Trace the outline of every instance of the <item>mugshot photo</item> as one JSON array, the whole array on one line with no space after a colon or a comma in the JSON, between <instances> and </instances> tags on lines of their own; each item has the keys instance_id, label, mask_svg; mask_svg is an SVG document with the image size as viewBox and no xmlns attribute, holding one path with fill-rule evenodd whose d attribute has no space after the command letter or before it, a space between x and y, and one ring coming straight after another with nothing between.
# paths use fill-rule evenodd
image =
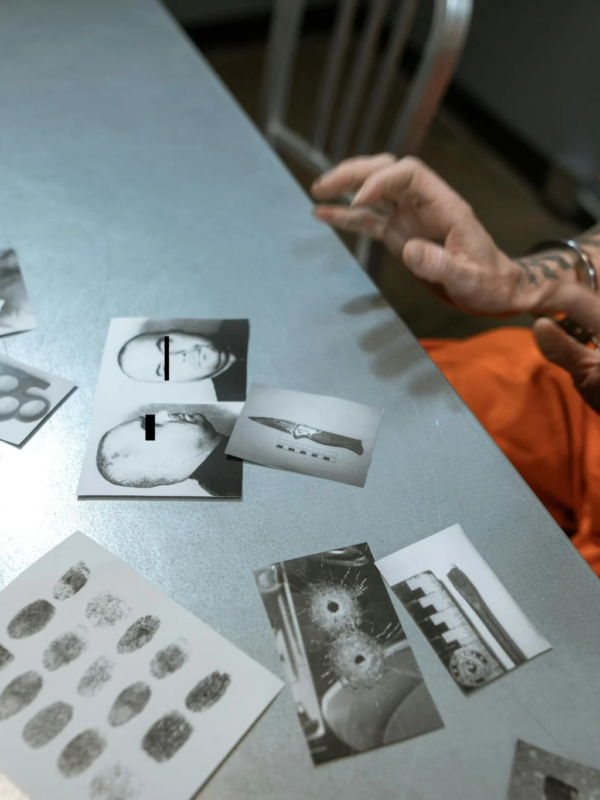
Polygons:
<instances>
[{"instance_id":1,"label":"mugshot photo","mask_svg":"<svg viewBox=\"0 0 600 800\"><path fill-rule=\"evenodd\" d=\"M242 496L242 461L224 454L241 404L190 405L170 404L148 404L131 409L127 414L98 414L94 420L78 491L79 496L194 497L236 499Z\"/></svg>"},{"instance_id":2,"label":"mugshot photo","mask_svg":"<svg viewBox=\"0 0 600 800\"><path fill-rule=\"evenodd\" d=\"M247 360L249 333L249 320L150 319L146 318L116 318L111 321L101 368L101 379L117 387L125 387L130 396L148 397L150 392L171 398L173 402L243 402L246 398Z\"/></svg>"}]
</instances>

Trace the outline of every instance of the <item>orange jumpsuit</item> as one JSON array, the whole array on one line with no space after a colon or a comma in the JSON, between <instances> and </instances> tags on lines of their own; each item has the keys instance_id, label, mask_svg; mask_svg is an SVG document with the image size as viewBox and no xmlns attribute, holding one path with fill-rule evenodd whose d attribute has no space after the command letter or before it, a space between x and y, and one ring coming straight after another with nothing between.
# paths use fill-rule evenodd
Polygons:
<instances>
[{"instance_id":1,"label":"orange jumpsuit","mask_svg":"<svg viewBox=\"0 0 600 800\"><path fill-rule=\"evenodd\" d=\"M565 532L594 571L600 576L600 417L581 399L567 373L549 362L540 354L530 330L504 328L463 340L422 340L421 344L480 422Z\"/></svg>"}]
</instances>

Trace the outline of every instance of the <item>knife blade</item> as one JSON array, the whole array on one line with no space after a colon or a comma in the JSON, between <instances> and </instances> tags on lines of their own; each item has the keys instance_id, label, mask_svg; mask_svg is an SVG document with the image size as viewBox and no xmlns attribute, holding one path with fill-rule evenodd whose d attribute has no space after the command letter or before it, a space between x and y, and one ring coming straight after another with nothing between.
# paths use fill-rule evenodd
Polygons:
<instances>
[{"instance_id":1,"label":"knife blade","mask_svg":"<svg viewBox=\"0 0 600 800\"><path fill-rule=\"evenodd\" d=\"M297 439L306 438L316 443L326 446L345 448L359 455L364 454L364 448L361 440L349 437L297 423L286 420L268 417L249 417L250 420L275 429L287 433Z\"/></svg>"}]
</instances>

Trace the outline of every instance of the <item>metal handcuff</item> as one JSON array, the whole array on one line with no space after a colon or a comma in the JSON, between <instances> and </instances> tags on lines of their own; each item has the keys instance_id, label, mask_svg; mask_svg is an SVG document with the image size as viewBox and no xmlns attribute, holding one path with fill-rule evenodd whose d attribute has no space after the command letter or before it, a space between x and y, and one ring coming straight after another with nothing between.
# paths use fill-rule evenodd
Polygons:
<instances>
[{"instance_id":1,"label":"metal handcuff","mask_svg":"<svg viewBox=\"0 0 600 800\"><path fill-rule=\"evenodd\" d=\"M575 252L577 259L575 266L575 273L578 282L587 286L596 292L598 288L597 274L591 259L578 243L571 239L550 239L535 245L526 255L531 255L548 250L566 249ZM585 345L593 343L597 350L600 351L600 342L599 335L583 327L565 315L556 314L553 320L570 336Z\"/></svg>"}]
</instances>

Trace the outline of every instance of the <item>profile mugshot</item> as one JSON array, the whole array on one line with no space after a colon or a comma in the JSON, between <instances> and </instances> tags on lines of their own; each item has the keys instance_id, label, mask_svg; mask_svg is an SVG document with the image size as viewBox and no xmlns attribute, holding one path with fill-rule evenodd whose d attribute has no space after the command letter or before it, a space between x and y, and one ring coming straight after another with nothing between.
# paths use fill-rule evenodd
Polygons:
<instances>
[{"instance_id":1,"label":"profile mugshot","mask_svg":"<svg viewBox=\"0 0 600 800\"><path fill-rule=\"evenodd\" d=\"M219 432L203 413L195 412L191 413L164 409L155 413L155 429L153 442L145 439L146 414L141 414L114 427L104 434L99 443L96 456L96 465L103 478L114 485L140 489L146 489L180 483L190 479L195 480L203 491L214 497L240 497L242 485L242 461L224 455L230 437Z\"/></svg>"},{"instance_id":2,"label":"profile mugshot","mask_svg":"<svg viewBox=\"0 0 600 800\"><path fill-rule=\"evenodd\" d=\"M169 371L168 380L175 382L190 382L212 380L218 401L244 401L246 396L246 366L249 329L248 320L228 320L220 322L215 332L208 333L191 330L189 325L180 325L174 320L172 326L163 322L162 329L145 332L131 338L120 348L118 362L121 369L131 379L142 382L155 383L165 381L165 336L169 338L168 357Z\"/></svg>"}]
</instances>

